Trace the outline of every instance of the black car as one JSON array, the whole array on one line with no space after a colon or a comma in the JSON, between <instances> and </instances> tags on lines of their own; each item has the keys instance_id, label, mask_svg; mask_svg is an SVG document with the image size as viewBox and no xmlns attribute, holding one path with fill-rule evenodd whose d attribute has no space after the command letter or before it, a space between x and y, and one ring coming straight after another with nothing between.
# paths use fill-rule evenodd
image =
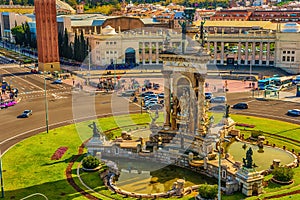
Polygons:
<instances>
[{"instance_id":1,"label":"black car","mask_svg":"<svg viewBox=\"0 0 300 200\"><path fill-rule=\"evenodd\" d=\"M32 110L24 110L23 113L16 117L19 118L28 118L31 114L32 116Z\"/></svg>"},{"instance_id":2,"label":"black car","mask_svg":"<svg viewBox=\"0 0 300 200\"><path fill-rule=\"evenodd\" d=\"M214 95L210 92L205 92L205 99L211 99L213 96Z\"/></svg>"},{"instance_id":3,"label":"black car","mask_svg":"<svg viewBox=\"0 0 300 200\"><path fill-rule=\"evenodd\" d=\"M238 109L248 109L248 104L243 102L242 103L238 103L232 106L234 107L231 108Z\"/></svg>"}]
</instances>

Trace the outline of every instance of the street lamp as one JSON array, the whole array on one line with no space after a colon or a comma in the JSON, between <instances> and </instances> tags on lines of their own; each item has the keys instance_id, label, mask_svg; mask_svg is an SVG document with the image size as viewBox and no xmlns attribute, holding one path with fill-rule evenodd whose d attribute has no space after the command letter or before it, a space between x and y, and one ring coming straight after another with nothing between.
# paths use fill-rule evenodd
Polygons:
<instances>
[{"instance_id":1,"label":"street lamp","mask_svg":"<svg viewBox=\"0 0 300 200\"><path fill-rule=\"evenodd\" d=\"M223 138L221 138L221 133L220 136L218 143L217 141L218 151L218 200L221 200L221 164L222 148L222 142L231 142L227 139Z\"/></svg>"},{"instance_id":2,"label":"street lamp","mask_svg":"<svg viewBox=\"0 0 300 200\"><path fill-rule=\"evenodd\" d=\"M45 106L46 120L46 132L48 133L49 132L48 119L48 109L47 94L46 87L46 83L45 70L44 72L44 90L45 102Z\"/></svg>"},{"instance_id":3,"label":"street lamp","mask_svg":"<svg viewBox=\"0 0 300 200\"><path fill-rule=\"evenodd\" d=\"M1 190L1 197L4 198L4 184L3 180L2 165L2 154L0 149L0 176Z\"/></svg>"}]
</instances>

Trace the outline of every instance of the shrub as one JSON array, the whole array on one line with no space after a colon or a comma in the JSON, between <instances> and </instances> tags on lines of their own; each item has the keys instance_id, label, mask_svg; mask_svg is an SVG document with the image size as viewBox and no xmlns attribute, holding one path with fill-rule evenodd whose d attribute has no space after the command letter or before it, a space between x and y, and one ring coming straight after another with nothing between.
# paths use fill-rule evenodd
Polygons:
<instances>
[{"instance_id":1,"label":"shrub","mask_svg":"<svg viewBox=\"0 0 300 200\"><path fill-rule=\"evenodd\" d=\"M96 157L90 156L88 156L84 158L82 162L82 166L87 169L93 169L99 166L100 162Z\"/></svg>"},{"instance_id":2,"label":"shrub","mask_svg":"<svg viewBox=\"0 0 300 200\"><path fill-rule=\"evenodd\" d=\"M199 194L202 198L209 199L213 199L217 197L218 191L218 187L219 186L215 185L202 184L202 186L201 184L199 188L198 192L199 190Z\"/></svg>"},{"instance_id":3,"label":"shrub","mask_svg":"<svg viewBox=\"0 0 300 200\"><path fill-rule=\"evenodd\" d=\"M258 138L258 136L262 136L264 134L260 131L251 131L251 137L256 138Z\"/></svg>"},{"instance_id":4,"label":"shrub","mask_svg":"<svg viewBox=\"0 0 300 200\"><path fill-rule=\"evenodd\" d=\"M276 167L272 173L273 174L273 178L279 181L286 182L288 182L292 180L294 175L294 172L292 168L284 167L277 167L277 169Z\"/></svg>"}]
</instances>

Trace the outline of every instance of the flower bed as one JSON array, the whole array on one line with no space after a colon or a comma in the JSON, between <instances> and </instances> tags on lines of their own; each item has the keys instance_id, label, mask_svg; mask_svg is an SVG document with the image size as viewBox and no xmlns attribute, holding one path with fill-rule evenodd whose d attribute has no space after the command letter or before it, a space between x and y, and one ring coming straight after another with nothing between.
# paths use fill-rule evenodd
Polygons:
<instances>
[{"instance_id":1,"label":"flower bed","mask_svg":"<svg viewBox=\"0 0 300 200\"><path fill-rule=\"evenodd\" d=\"M234 125L244 127L253 128L256 126L254 125L241 123L237 123Z\"/></svg>"},{"instance_id":2,"label":"flower bed","mask_svg":"<svg viewBox=\"0 0 300 200\"><path fill-rule=\"evenodd\" d=\"M59 147L52 156L51 159L52 160L57 160L61 159L61 158L67 150L69 148L67 147Z\"/></svg>"}]
</instances>

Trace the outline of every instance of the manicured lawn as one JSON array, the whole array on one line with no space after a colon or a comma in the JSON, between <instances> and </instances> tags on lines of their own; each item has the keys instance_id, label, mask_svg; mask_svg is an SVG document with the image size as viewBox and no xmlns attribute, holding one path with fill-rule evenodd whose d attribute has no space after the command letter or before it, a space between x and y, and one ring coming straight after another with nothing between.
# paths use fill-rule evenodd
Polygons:
<instances>
[{"instance_id":1,"label":"manicured lawn","mask_svg":"<svg viewBox=\"0 0 300 200\"><path fill-rule=\"evenodd\" d=\"M69 162L73 156L77 155L78 149L82 142L92 136L92 122L88 121L74 125L70 125L52 130L48 133L41 133L21 142L8 151L3 157L3 172L5 195L5 199L20 199L33 193L43 193L50 199L85 199L70 186L66 180L65 171ZM300 130L298 125L266 119L236 115L230 115L237 122L257 125L252 129L276 134L300 141ZM150 122L151 120L148 114L136 114L134 115L111 117L99 119L97 123L99 128L104 131L120 126L125 126ZM280 186L270 183L268 188L263 189L266 193L262 197L300 189L300 167L295 170L295 183L289 186ZM97 173L82 173L81 176L94 190L110 196L111 192L105 189L98 178ZM275 137L271 138L266 134L266 139L278 146L285 144L289 149L294 148L298 153L300 144L295 142L283 141ZM60 160L51 160L51 155L60 147L69 147ZM80 163L76 162L73 166L72 172L76 183L80 184L76 174L77 165ZM232 196L225 196L221 199L229 200L234 199L240 199L244 196L239 194ZM161 124L163 115L156 121ZM181 199L193 199L192 195ZM253 130L249 128L239 127L243 130ZM115 194L112 198L120 198ZM257 197L252 197L248 199L257 199ZM300 196L295 195L295 199ZM266 176L266 180L270 178Z\"/></svg>"}]
</instances>

